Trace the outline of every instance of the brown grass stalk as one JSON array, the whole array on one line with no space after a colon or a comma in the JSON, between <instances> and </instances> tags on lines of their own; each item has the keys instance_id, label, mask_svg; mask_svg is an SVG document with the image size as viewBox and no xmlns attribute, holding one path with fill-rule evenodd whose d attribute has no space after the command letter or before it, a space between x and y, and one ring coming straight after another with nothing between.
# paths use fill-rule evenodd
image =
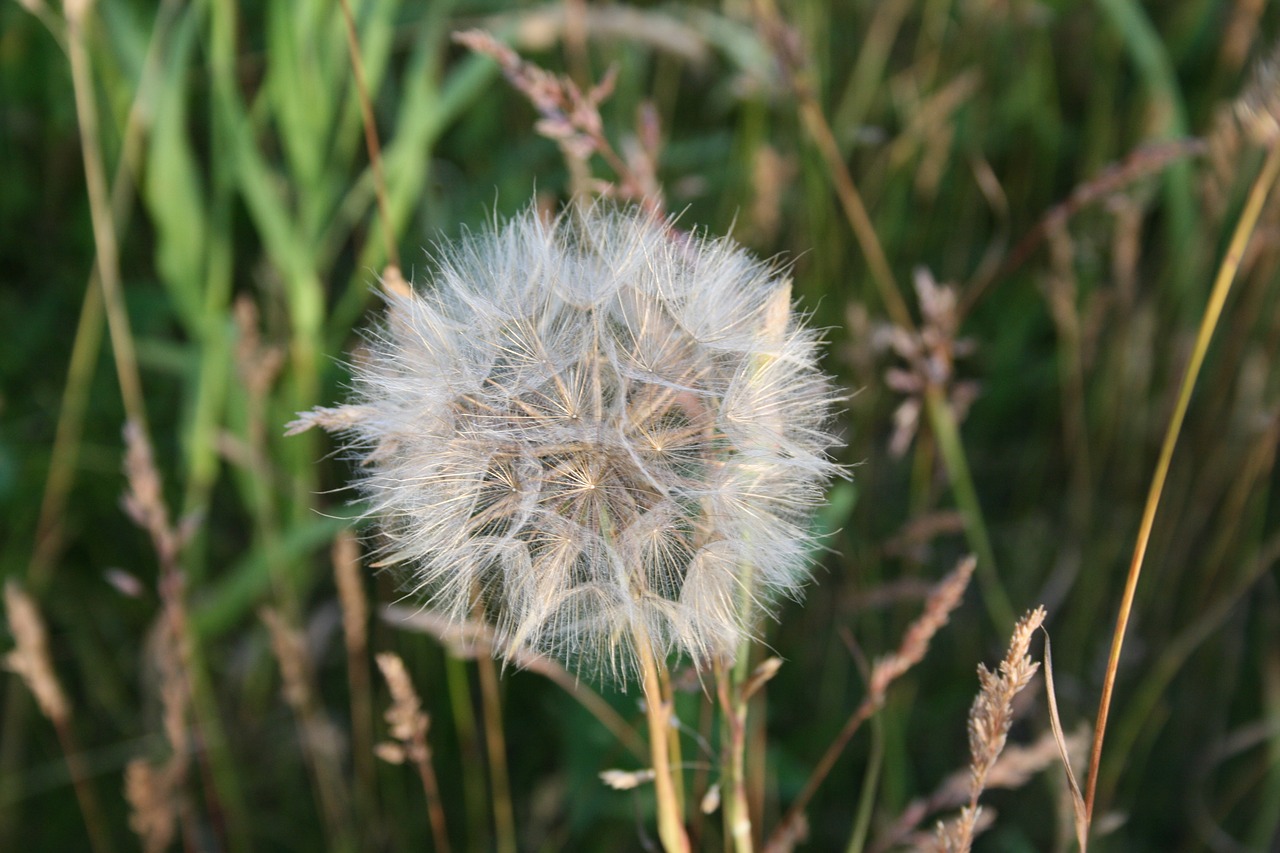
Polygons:
<instances>
[{"instance_id":1,"label":"brown grass stalk","mask_svg":"<svg viewBox=\"0 0 1280 853\"><path fill-rule=\"evenodd\" d=\"M300 747L311 774L329 837L341 848L343 839L351 841L353 834L347 810L345 786L337 758L338 733L322 712L316 693L312 663L303 634L273 608L262 608L259 616L268 629L273 653L280 667L283 685L282 694L294 715L299 733Z\"/></svg>"},{"instance_id":2,"label":"brown grass stalk","mask_svg":"<svg viewBox=\"0 0 1280 853\"><path fill-rule=\"evenodd\" d=\"M430 724L429 716L422 711L420 698L414 688L401 658L391 653L381 653L375 658L391 692L393 700L385 715L392 736L397 742L379 744L376 750L379 756L393 763L403 763L406 759L412 762L417 770L424 790L436 853L449 853L450 847L438 782L431 759L431 752L427 738Z\"/></svg>"},{"instance_id":3,"label":"brown grass stalk","mask_svg":"<svg viewBox=\"0 0 1280 853\"><path fill-rule=\"evenodd\" d=\"M162 613L148 642L147 656L156 666L165 735L170 747L170 755L164 762L156 763L144 758L133 759L126 767L124 792L131 811L128 823L141 840L146 853L158 853L168 849L175 835L177 824L181 821L184 849L190 853L201 849L194 811L185 791L192 752L190 734L188 730L189 699L181 652L183 639L174 635L172 622Z\"/></svg>"},{"instance_id":4,"label":"brown grass stalk","mask_svg":"<svg viewBox=\"0 0 1280 853\"><path fill-rule=\"evenodd\" d=\"M351 705L354 766L370 812L375 808L377 791L373 753L373 718L370 671L368 664L368 603L361 577L359 544L354 534L344 529L335 540L332 549L332 560L343 620L343 633L346 652Z\"/></svg>"},{"instance_id":5,"label":"brown grass stalk","mask_svg":"<svg viewBox=\"0 0 1280 853\"><path fill-rule=\"evenodd\" d=\"M803 820L804 812L815 793L830 772L854 733L883 705L890 685L922 660L934 636L949 620L950 615L958 606L975 569L976 559L971 555L961 560L954 570L938 583L926 601L923 613L908 629L897 651L875 661L870 675L867 696L855 710L815 767L800 794L792 804L765 846L766 853L783 853L790 849L795 840L795 829Z\"/></svg>"},{"instance_id":6,"label":"brown grass stalk","mask_svg":"<svg viewBox=\"0 0 1280 853\"><path fill-rule=\"evenodd\" d=\"M126 450L124 470L128 487L122 502L126 515L151 538L159 566L157 589L161 603L161 618L169 635L177 663L165 683L180 684L192 707L197 706L195 659L191 629L185 598L185 578L179 564L180 552L196 529L191 518L176 527L171 523L160 476L155 464L150 442L144 430L131 420L124 427ZM191 720L191 735L205 793L205 800L211 823L220 839L225 829L224 815L208 753L203 725L198 712Z\"/></svg>"},{"instance_id":7,"label":"brown grass stalk","mask_svg":"<svg viewBox=\"0 0 1280 853\"><path fill-rule=\"evenodd\" d=\"M892 321L903 329L915 329L912 317L893 275L888 260L865 205L840 151L834 134L818 100L814 81L817 75L806 63L793 31L788 28L773 0L755 0L754 9L762 36L777 58L796 99L797 108L805 130L818 149L830 175L839 201L863 253L882 301Z\"/></svg>"},{"instance_id":8,"label":"brown grass stalk","mask_svg":"<svg viewBox=\"0 0 1280 853\"><path fill-rule=\"evenodd\" d=\"M1178 398L1167 428L1159 457L1150 485L1121 601L1100 699L1085 795L1086 820L1091 823L1095 805L1099 766L1120 657L1138 583L1155 518L1180 432L1201 367L1247 246L1256 226L1264 204L1280 174L1280 139L1273 137L1263 166L1253 184L1216 276L1209 300L1202 317L1194 348L1181 385Z\"/></svg>"},{"instance_id":9,"label":"brown grass stalk","mask_svg":"<svg viewBox=\"0 0 1280 853\"><path fill-rule=\"evenodd\" d=\"M496 664L491 655L480 655L476 660L480 686L483 724L490 777L490 789L498 852L503 853L516 853L517 845L513 805L509 777L505 733L503 723L502 703Z\"/></svg>"},{"instance_id":10,"label":"brown grass stalk","mask_svg":"<svg viewBox=\"0 0 1280 853\"><path fill-rule=\"evenodd\" d=\"M1015 626L1007 655L995 673L979 663L978 674L981 687L972 705L968 720L970 755L968 802L962 807L959 816L937 827L933 848L944 853L967 853L981 825L982 811L978 801L1004 749L1014 715L1013 701L1039 670L1039 663L1032 661L1028 653L1031 638L1043 623L1046 614L1043 608L1037 608L1024 616Z\"/></svg>"},{"instance_id":11,"label":"brown grass stalk","mask_svg":"<svg viewBox=\"0 0 1280 853\"><path fill-rule=\"evenodd\" d=\"M71 704L61 686L53 666L49 648L47 631L35 603L13 579L5 582L4 597L6 616L17 646L4 657L4 666L19 676L35 698L40 711L53 725L58 738L94 853L110 853L112 848L105 820L89 780L89 776L71 726Z\"/></svg>"},{"instance_id":12,"label":"brown grass stalk","mask_svg":"<svg viewBox=\"0 0 1280 853\"><path fill-rule=\"evenodd\" d=\"M349 0L340 0L353 75L360 107L366 144L374 179L375 191L382 227L388 264L398 271L400 266L389 206L379 138L377 132L360 50L359 40Z\"/></svg>"}]
</instances>

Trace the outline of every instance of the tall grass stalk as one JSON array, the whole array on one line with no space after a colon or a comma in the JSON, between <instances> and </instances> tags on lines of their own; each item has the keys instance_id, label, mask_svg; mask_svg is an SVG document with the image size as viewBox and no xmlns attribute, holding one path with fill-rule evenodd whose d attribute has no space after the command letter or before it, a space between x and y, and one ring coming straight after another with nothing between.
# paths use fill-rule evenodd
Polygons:
<instances>
[{"instance_id":1,"label":"tall grass stalk","mask_svg":"<svg viewBox=\"0 0 1280 853\"><path fill-rule=\"evenodd\" d=\"M1247 200L1217 273L1209 299L1203 314L1193 349L1165 435L1150 485L1121 601L1100 698L1086 789L1086 818L1091 823L1094 811L1102 750L1119 661L1137 587L1160 499L1163 493L1172 458L1198 376L1248 243L1257 225L1263 207L1280 173L1280 141L1273 140L1267 152L1265 161L1249 192Z\"/></svg>"},{"instance_id":2,"label":"tall grass stalk","mask_svg":"<svg viewBox=\"0 0 1280 853\"><path fill-rule=\"evenodd\" d=\"M388 263L399 272L400 265L393 222L390 212L380 144L371 104L355 21L349 0L340 0L347 39L350 62L356 89L369 159L374 179L376 199L380 216Z\"/></svg>"},{"instance_id":3,"label":"tall grass stalk","mask_svg":"<svg viewBox=\"0 0 1280 853\"><path fill-rule=\"evenodd\" d=\"M508 756L503 717L501 693L496 665L492 656L480 655L476 660L481 692L481 707L490 785L490 797L492 806L497 850L501 853L516 853L518 848L508 764Z\"/></svg>"},{"instance_id":4,"label":"tall grass stalk","mask_svg":"<svg viewBox=\"0 0 1280 853\"><path fill-rule=\"evenodd\" d=\"M925 406L943 463L948 473L957 505L964 519L966 535L977 554L977 574L983 595L983 601L993 624L997 629L1006 630L1015 623L1014 610L997 572L995 557L954 414L942 390L935 385L930 385L925 392Z\"/></svg>"},{"instance_id":5,"label":"tall grass stalk","mask_svg":"<svg viewBox=\"0 0 1280 853\"><path fill-rule=\"evenodd\" d=\"M788 76L802 123L821 155L851 229L863 251L882 302L893 324L906 331L915 332L916 324L894 278L881 243L816 94L814 74L789 47L786 26L773 0L756 0L757 15L767 40ZM1017 617L997 573L993 551L963 445L959 437L954 415L940 389L929 387L924 400L930 424L935 431L956 499L965 520L966 534L971 547L977 554L983 597L994 626L1002 633L1010 629Z\"/></svg>"},{"instance_id":6,"label":"tall grass stalk","mask_svg":"<svg viewBox=\"0 0 1280 853\"><path fill-rule=\"evenodd\" d=\"M94 0L64 0L63 6L67 24L68 55L70 64L97 261L98 278L102 291L121 394L129 419L146 433L147 417L131 326L125 305L120 275L118 243L102 158L97 107L84 29Z\"/></svg>"},{"instance_id":7,"label":"tall grass stalk","mask_svg":"<svg viewBox=\"0 0 1280 853\"><path fill-rule=\"evenodd\" d=\"M96 259L86 287L74 337L50 455L50 463L36 526L35 546L27 571L27 582L37 595L49 580L55 560L61 549L62 535L59 529L76 473L90 386L102 337L104 313L104 292ZM175 3L167 0L160 5L144 60L139 84L129 108L122 137L119 159L110 190L110 213L115 232L120 235L127 230L134 198L134 183L144 151L147 98L158 77L161 39L171 24Z\"/></svg>"},{"instance_id":8,"label":"tall grass stalk","mask_svg":"<svg viewBox=\"0 0 1280 853\"><path fill-rule=\"evenodd\" d=\"M72 726L72 706L53 668L46 627L33 599L12 579L4 585L4 608L9 628L16 642L16 648L3 658L4 666L19 676L35 698L41 711L54 727L94 853L111 853L110 835Z\"/></svg>"},{"instance_id":9,"label":"tall grass stalk","mask_svg":"<svg viewBox=\"0 0 1280 853\"><path fill-rule=\"evenodd\" d=\"M397 744L384 743L379 745L380 755L401 764L406 758L414 764L422 784L436 853L448 853L451 849L439 785L427 737L430 723L430 717L421 710L421 701L411 681L401 658L393 653L379 653L376 659L391 692L393 701L385 716Z\"/></svg>"},{"instance_id":10,"label":"tall grass stalk","mask_svg":"<svg viewBox=\"0 0 1280 853\"><path fill-rule=\"evenodd\" d=\"M359 544L352 532L344 531L335 538L331 553L336 586L342 611L344 644L347 656L348 685L350 693L352 750L364 823L374 821L377 816L377 782L373 757L373 730L372 687L368 662L368 604L361 575Z\"/></svg>"},{"instance_id":11,"label":"tall grass stalk","mask_svg":"<svg viewBox=\"0 0 1280 853\"><path fill-rule=\"evenodd\" d=\"M337 762L334 747L337 741L336 733L321 709L314 681L314 667L308 653L305 635L276 610L265 608L258 614L268 630L272 651L281 672L282 694L294 717L300 749L309 771L315 796L331 850L345 851L353 849L356 839L347 804L349 800L342 771Z\"/></svg>"}]
</instances>

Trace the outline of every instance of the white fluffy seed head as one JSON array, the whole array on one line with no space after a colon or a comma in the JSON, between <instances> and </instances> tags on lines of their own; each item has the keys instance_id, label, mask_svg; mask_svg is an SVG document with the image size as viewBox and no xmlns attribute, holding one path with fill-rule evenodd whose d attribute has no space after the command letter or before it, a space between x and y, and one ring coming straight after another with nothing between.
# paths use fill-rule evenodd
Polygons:
<instances>
[{"instance_id":1,"label":"white fluffy seed head","mask_svg":"<svg viewBox=\"0 0 1280 853\"><path fill-rule=\"evenodd\" d=\"M504 657L524 647L625 678L633 667L636 637L652 644L655 655L681 653L699 664L730 658L779 595L797 593L812 549L809 519L836 467L827 457L834 390L817 366L818 340L790 308L790 283L731 242L681 233L665 221L630 212L598 208L573 211L548 224L530 210L493 233L476 234L443 251L429 286L407 296L390 295L386 324L372 336L369 356L356 365L352 405L312 413L304 420L344 433L365 474L359 484L386 536L384 561L405 563L430 604L457 619L481 617L495 630Z\"/></svg>"}]
</instances>

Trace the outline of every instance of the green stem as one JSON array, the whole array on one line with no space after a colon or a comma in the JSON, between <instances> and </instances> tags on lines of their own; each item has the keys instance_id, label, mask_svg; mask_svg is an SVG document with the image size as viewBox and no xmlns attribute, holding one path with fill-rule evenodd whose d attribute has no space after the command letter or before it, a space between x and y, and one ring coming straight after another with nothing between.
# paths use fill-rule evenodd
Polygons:
<instances>
[{"instance_id":1,"label":"green stem","mask_svg":"<svg viewBox=\"0 0 1280 853\"><path fill-rule=\"evenodd\" d=\"M997 631L1005 635L1011 630L1016 620L1014 610L996 570L995 558L954 415L940 388L931 385L925 392L925 405L943 462L947 470L957 506L963 517L967 541L978 558L976 571L987 611Z\"/></svg>"},{"instance_id":2,"label":"green stem","mask_svg":"<svg viewBox=\"0 0 1280 853\"><path fill-rule=\"evenodd\" d=\"M871 717L871 748L864 774L853 828L847 848L847 853L863 853L879 786L880 773L882 768L885 748L885 738L883 718L879 713Z\"/></svg>"}]
</instances>

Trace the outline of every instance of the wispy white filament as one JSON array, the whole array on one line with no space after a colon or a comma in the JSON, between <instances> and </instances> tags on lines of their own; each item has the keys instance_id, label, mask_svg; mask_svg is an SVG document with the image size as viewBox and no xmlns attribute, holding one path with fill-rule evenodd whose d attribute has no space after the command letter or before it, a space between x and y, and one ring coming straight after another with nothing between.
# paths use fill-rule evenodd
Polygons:
<instances>
[{"instance_id":1,"label":"wispy white filament","mask_svg":"<svg viewBox=\"0 0 1280 853\"><path fill-rule=\"evenodd\" d=\"M833 388L817 367L818 341L790 308L790 283L731 242L678 232L669 223L632 212L593 209L545 223L533 212L444 249L430 282L413 295L390 296L387 320L354 370L355 400L347 407L312 412L300 422L343 432L364 473L360 486L386 537L384 561L404 563L431 605L458 619L482 617L492 625L507 655L525 646L572 662L625 672L632 667L635 637L647 638L659 657L677 651L700 663L731 656L779 594L794 594L806 578L810 518L835 467L827 457Z\"/></svg>"}]
</instances>

